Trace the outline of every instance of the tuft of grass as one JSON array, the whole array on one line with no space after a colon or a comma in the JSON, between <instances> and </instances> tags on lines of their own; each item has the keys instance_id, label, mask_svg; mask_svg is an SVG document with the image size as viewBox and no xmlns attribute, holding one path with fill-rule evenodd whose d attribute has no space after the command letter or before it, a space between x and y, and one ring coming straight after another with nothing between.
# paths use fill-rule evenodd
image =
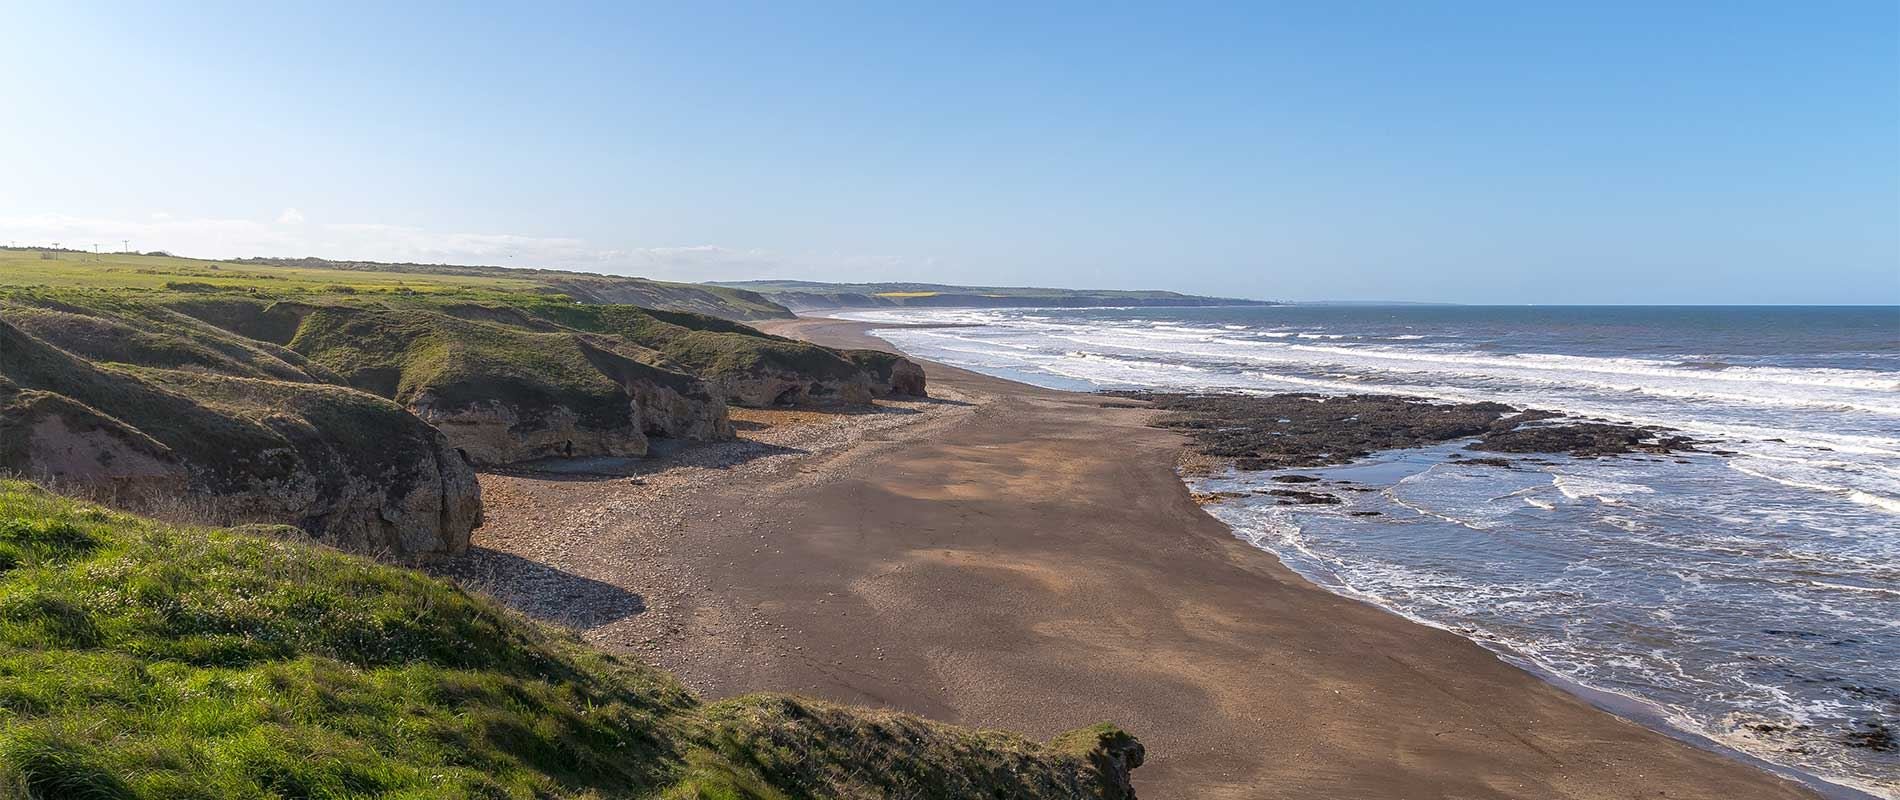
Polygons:
<instances>
[{"instance_id":1,"label":"tuft of grass","mask_svg":"<svg viewBox=\"0 0 1900 800\"><path fill-rule=\"evenodd\" d=\"M1134 739L1110 724L1100 725L1060 737L1055 744L1043 745L1009 733L961 729L898 713L868 711L775 694L758 694L729 699L710 706L705 712L712 725L714 745L727 762L749 767L795 800L841 797L904 797L919 800L962 800L966 798L1123 798L1125 787L1114 779L1112 755L1102 750L1102 737Z\"/></svg>"}]
</instances>

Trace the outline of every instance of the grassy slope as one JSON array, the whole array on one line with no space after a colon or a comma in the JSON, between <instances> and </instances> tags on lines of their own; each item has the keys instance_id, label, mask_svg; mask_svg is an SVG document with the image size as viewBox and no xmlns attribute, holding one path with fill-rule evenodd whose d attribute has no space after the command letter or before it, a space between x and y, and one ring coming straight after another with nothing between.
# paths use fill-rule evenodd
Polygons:
<instances>
[{"instance_id":1,"label":"grassy slope","mask_svg":"<svg viewBox=\"0 0 1900 800\"><path fill-rule=\"evenodd\" d=\"M666 674L589 649L568 636L518 618L443 581L281 538L166 525L58 498L18 481L0 481L0 796L134 798L396 797L933 798L1118 797L1102 779L1107 745L1127 745L1126 735L1109 726L1082 729L1043 746L1010 735L961 730L895 714L853 710L774 695L755 695L704 706Z\"/></svg>"},{"instance_id":2,"label":"grassy slope","mask_svg":"<svg viewBox=\"0 0 1900 800\"><path fill-rule=\"evenodd\" d=\"M594 305L540 301L523 306L536 316L576 329L619 336L664 355L668 363L710 379L725 374L746 375L765 370L792 371L818 378L848 378L858 368L838 351L763 333L743 325L704 315L615 305Z\"/></svg>"},{"instance_id":3,"label":"grassy slope","mask_svg":"<svg viewBox=\"0 0 1900 800\"><path fill-rule=\"evenodd\" d=\"M11 431L10 423L29 416L22 404L36 400L33 390L55 393L110 415L169 448L196 471L206 485L219 490L243 487L254 481L285 480L308 471L311 464L338 464L361 476L407 476L415 450L410 446L433 432L394 404L356 392L325 385L218 375L202 371L148 368L79 357L52 346L4 319L0 321L0 431L10 434L0 446L0 467L23 467L11 446L23 446L23 435Z\"/></svg>"},{"instance_id":4,"label":"grassy slope","mask_svg":"<svg viewBox=\"0 0 1900 800\"><path fill-rule=\"evenodd\" d=\"M352 385L406 404L420 392L434 392L448 407L457 408L488 400L501 400L527 413L559 406L574 410L587 426L609 428L629 424L631 412L624 390L591 365L570 333L532 331L460 318L429 310L325 306L312 309L306 315L288 347L343 375ZM677 374L668 380L686 380Z\"/></svg>"}]
</instances>

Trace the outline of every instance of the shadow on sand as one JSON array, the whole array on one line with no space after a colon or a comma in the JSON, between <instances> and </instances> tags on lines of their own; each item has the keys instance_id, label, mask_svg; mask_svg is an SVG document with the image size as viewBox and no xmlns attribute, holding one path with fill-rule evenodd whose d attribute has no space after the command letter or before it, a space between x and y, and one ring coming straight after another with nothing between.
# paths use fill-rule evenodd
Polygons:
<instances>
[{"instance_id":1,"label":"shadow on sand","mask_svg":"<svg viewBox=\"0 0 1900 800\"><path fill-rule=\"evenodd\" d=\"M429 565L429 572L451 579L469 590L482 593L533 618L585 630L645 612L644 599L639 595L608 583L574 574L509 553L477 546L463 554Z\"/></svg>"}]
</instances>

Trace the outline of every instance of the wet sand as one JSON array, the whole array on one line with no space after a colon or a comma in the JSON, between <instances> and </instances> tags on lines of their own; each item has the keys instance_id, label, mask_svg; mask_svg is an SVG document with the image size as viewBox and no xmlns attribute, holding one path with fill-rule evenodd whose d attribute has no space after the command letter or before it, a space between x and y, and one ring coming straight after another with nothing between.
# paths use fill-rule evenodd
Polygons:
<instances>
[{"instance_id":1,"label":"wet sand","mask_svg":"<svg viewBox=\"0 0 1900 800\"><path fill-rule=\"evenodd\" d=\"M1101 719L1119 722L1144 740L1150 758L1134 778L1145 798L1813 798L1790 782L1596 709L1463 639L1315 588L1202 512L1173 470L1184 439L1146 424L1154 411L1104 407L1099 397L1045 390L927 363L932 403L887 404L880 413L797 420L787 412L759 412L749 439L688 464L642 463L579 474L484 475L492 507L466 571L513 603L541 606L537 615L574 624L591 640L667 666L710 697L770 689L903 710L944 720L1044 737ZM857 323L802 318L763 325L768 331L834 345L879 346ZM653 473L634 486L625 475Z\"/></svg>"}]
</instances>

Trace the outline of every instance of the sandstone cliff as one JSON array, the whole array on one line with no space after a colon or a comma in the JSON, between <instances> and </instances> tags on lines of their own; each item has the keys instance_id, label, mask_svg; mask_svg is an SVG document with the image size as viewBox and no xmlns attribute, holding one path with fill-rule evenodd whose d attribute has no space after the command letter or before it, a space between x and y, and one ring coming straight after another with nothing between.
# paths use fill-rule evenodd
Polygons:
<instances>
[{"instance_id":1,"label":"sandstone cliff","mask_svg":"<svg viewBox=\"0 0 1900 800\"><path fill-rule=\"evenodd\" d=\"M174 511L226 521L290 522L321 541L356 551L410 557L463 550L480 519L479 488L471 468L439 432L390 402L342 387L274 379L233 377L201 371L100 364L81 358L15 325L6 309L0 314L0 468L126 505Z\"/></svg>"}]
</instances>

